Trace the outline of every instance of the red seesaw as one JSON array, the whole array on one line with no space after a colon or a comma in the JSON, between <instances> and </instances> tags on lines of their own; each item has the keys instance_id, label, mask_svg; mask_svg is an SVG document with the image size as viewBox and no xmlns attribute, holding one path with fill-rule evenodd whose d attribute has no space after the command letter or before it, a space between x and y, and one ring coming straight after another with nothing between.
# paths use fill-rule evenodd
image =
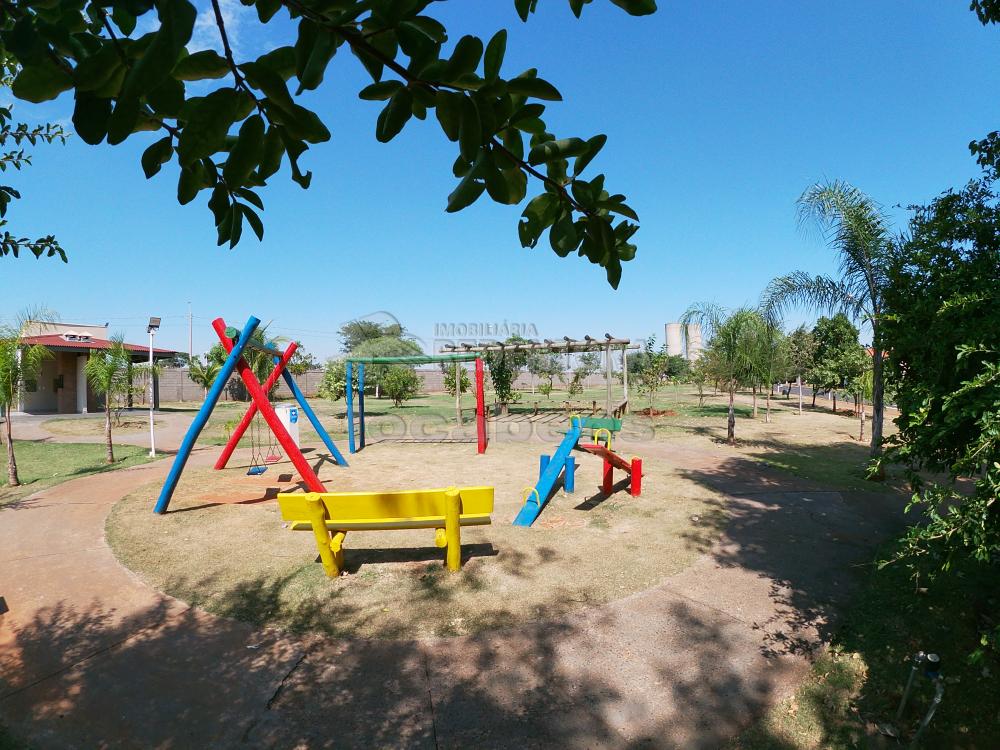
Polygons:
<instances>
[{"instance_id":1,"label":"red seesaw","mask_svg":"<svg viewBox=\"0 0 1000 750\"><path fill-rule=\"evenodd\" d=\"M612 495L614 486L613 469L616 468L630 475L629 493L634 497L641 494L642 464L641 458L633 457L630 462L626 460L616 453L603 445L592 443L580 443L577 447L590 453L600 456L603 460L603 469L602 492L606 495Z\"/></svg>"}]
</instances>

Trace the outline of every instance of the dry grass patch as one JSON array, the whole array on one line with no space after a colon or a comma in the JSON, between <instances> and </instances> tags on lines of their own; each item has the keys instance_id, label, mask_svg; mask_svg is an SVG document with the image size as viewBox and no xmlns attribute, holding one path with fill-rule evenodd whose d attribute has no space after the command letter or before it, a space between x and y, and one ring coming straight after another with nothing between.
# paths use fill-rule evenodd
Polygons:
<instances>
[{"instance_id":1,"label":"dry grass patch","mask_svg":"<svg viewBox=\"0 0 1000 750\"><path fill-rule=\"evenodd\" d=\"M556 495L531 530L510 525L521 504L522 490L537 479L538 454L547 448L539 443L493 443L485 456L477 456L473 445L381 444L353 456L348 470L323 463L319 473L329 488L338 490L395 489L457 485L494 485L497 492L493 526L463 529L464 570L447 574L431 531L351 532L345 543L346 576L331 581L322 573L312 535L283 528L273 496L294 484L289 463L274 464L262 477L244 477L245 467L216 472L206 469L185 474L166 517L153 517L151 510L159 487L148 486L119 502L107 520L107 537L118 558L154 586L215 613L298 630L315 630L338 635L383 638L460 635L565 614L576 609L610 601L648 588L688 566L718 533L714 526L690 520L711 514L716 494L657 461L646 462L642 497L632 498L623 490L606 499L599 494L600 460L588 454L577 454L577 493Z\"/></svg>"}]
</instances>

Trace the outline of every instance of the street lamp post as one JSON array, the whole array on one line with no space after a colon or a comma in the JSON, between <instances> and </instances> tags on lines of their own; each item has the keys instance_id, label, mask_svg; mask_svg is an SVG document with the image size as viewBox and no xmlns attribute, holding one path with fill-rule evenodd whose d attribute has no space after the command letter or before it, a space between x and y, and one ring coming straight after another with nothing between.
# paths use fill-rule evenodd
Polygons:
<instances>
[{"instance_id":1,"label":"street lamp post","mask_svg":"<svg viewBox=\"0 0 1000 750\"><path fill-rule=\"evenodd\" d=\"M155 444L154 419L154 380L153 369L154 365L153 350L154 335L160 326L161 318L157 317L150 317L147 328L147 332L149 336L149 406L150 451L150 457L156 457Z\"/></svg>"}]
</instances>

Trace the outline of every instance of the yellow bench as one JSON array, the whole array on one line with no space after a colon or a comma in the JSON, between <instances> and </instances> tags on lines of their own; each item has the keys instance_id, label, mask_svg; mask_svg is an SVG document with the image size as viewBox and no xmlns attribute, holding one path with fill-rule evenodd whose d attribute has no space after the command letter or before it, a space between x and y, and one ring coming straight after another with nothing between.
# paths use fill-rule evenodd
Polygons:
<instances>
[{"instance_id":1,"label":"yellow bench","mask_svg":"<svg viewBox=\"0 0 1000 750\"><path fill-rule=\"evenodd\" d=\"M446 563L449 570L459 570L461 566L460 526L490 525L494 501L494 487L449 488L383 492L282 493L277 496L282 519L290 522L292 530L313 530L322 563L328 576L337 577L343 567L343 542L347 531L435 528L435 544L446 549Z\"/></svg>"}]
</instances>

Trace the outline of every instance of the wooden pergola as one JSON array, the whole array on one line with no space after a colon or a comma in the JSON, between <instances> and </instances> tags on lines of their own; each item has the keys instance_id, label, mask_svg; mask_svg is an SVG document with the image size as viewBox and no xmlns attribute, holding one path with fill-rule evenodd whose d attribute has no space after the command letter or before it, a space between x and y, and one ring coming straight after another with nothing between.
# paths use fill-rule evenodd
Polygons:
<instances>
[{"instance_id":1,"label":"wooden pergola","mask_svg":"<svg viewBox=\"0 0 1000 750\"><path fill-rule=\"evenodd\" d=\"M621 350L624 393L623 411L627 411L628 393L628 373L626 356L627 350L638 350L639 346L631 343L629 339L616 337L606 333L603 340L587 336L582 339L572 339L566 336L560 341L545 339L541 341L509 342L496 341L477 344L447 344L442 347L442 353L462 353L479 354L489 352L528 352L565 354L595 352L603 352L605 356L606 400L606 414L611 415L615 408L612 402L612 380L613 376L612 351Z\"/></svg>"}]
</instances>

